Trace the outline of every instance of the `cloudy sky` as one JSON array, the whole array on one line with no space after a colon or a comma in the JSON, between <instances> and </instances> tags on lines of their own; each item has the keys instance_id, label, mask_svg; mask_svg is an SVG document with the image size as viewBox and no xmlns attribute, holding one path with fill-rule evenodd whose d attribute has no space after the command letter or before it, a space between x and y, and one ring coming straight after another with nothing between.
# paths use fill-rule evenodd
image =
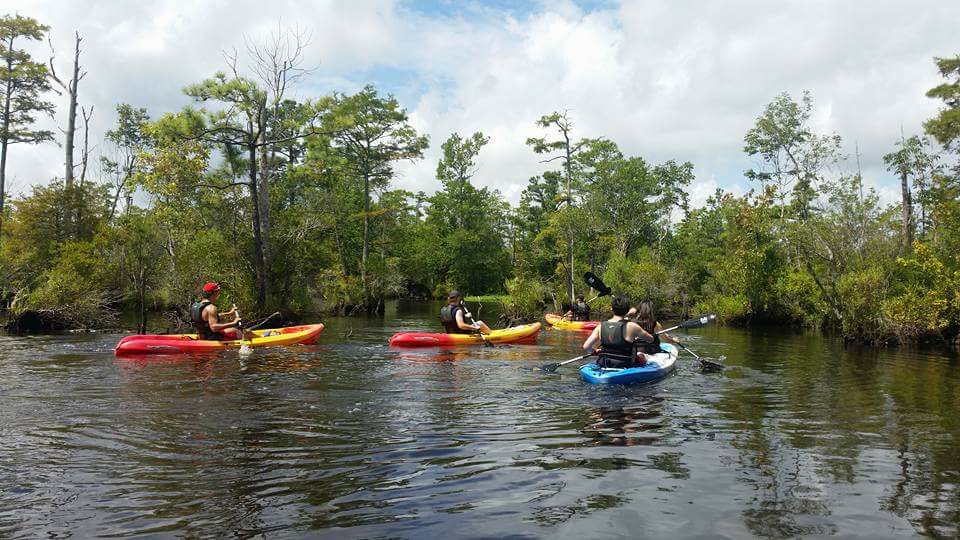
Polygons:
<instances>
[{"instance_id":1,"label":"cloudy sky","mask_svg":"<svg viewBox=\"0 0 960 540\"><path fill-rule=\"evenodd\" d=\"M765 105L781 92L814 94L816 130L840 133L850 155L858 144L865 177L888 201L898 198L894 182L881 160L901 135L921 132L921 123L935 112L938 105L924 94L940 81L931 58L960 54L960 1L790 1L690 2L680 1L574 2L565 0L524 4L502 0L482 2L172 0L145 2L118 0L5 0L2 12L17 12L50 25L60 73L67 71L74 30L83 36L81 104L95 108L92 141L102 147L102 133L114 123L117 102L146 107L153 117L181 108L189 102L180 89L225 67L222 50L243 47L244 35L259 41L280 25L308 29L312 35L305 62L316 68L294 91L302 99L335 91L352 92L369 83L400 98L416 127L431 136L432 147L423 161L401 166L395 187L432 192L438 186L434 174L440 143L452 132L482 131L492 139L481 155L476 183L499 189L515 203L528 178L544 168L523 141L539 133L533 122L553 110L569 110L578 136L613 138L628 153L656 162L672 159L694 162L698 178L691 192L698 203L718 187L740 192L750 188L742 173L753 164L742 152L743 136ZM13 146L7 165L14 195L62 174L63 152L53 144L35 147ZM66 99L53 96L59 108L57 123L65 125ZM44 60L50 53L44 44L33 49Z\"/></svg>"}]
</instances>

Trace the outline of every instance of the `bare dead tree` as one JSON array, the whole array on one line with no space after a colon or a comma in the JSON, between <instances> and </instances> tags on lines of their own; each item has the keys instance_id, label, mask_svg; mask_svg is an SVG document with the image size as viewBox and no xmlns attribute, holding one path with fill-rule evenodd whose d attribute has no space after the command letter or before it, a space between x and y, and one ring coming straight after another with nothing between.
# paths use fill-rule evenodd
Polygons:
<instances>
[{"instance_id":1,"label":"bare dead tree","mask_svg":"<svg viewBox=\"0 0 960 540\"><path fill-rule=\"evenodd\" d=\"M90 152L89 141L89 123L94 111L94 107L92 105L89 110L81 106L81 113L84 124L84 129L83 150L81 160L81 172L79 182L79 188L77 192L76 203L76 217L77 237L82 238L84 233L82 224L84 203L84 185L87 171Z\"/></svg>"},{"instance_id":2,"label":"bare dead tree","mask_svg":"<svg viewBox=\"0 0 960 540\"><path fill-rule=\"evenodd\" d=\"M263 104L264 110L259 119L259 184L258 194L261 213L261 234L266 238L270 237L271 224L269 198L271 175L277 152L277 144L271 144L268 140L283 134L280 122L280 109L290 86L311 70L301 67L304 60L304 51L310 40L310 34L298 26L291 29L284 29L278 21L276 31L271 33L264 41L258 44L248 37L244 37L245 46L250 63L249 68L262 83L266 91ZM235 51L230 65L235 75L238 75ZM269 243L264 244L268 249L265 257L270 258Z\"/></svg>"},{"instance_id":3,"label":"bare dead tree","mask_svg":"<svg viewBox=\"0 0 960 540\"><path fill-rule=\"evenodd\" d=\"M80 72L79 59L81 50L80 45L82 39L77 31L75 33L75 45L73 71L71 79L67 81L62 80L56 73L54 62L55 54L52 42L48 37L48 41L51 51L51 56L49 63L51 77L67 94L69 98L68 118L66 130L61 130L65 136L65 186L68 188L72 187L74 180L74 142L76 127L78 88L79 82L86 76L87 72Z\"/></svg>"}]
</instances>

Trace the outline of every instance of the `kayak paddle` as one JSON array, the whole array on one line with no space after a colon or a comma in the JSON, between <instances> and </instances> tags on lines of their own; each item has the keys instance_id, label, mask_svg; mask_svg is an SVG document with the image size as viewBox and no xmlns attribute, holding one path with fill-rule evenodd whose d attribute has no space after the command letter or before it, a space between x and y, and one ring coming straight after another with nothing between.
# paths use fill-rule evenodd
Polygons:
<instances>
[{"instance_id":1,"label":"kayak paddle","mask_svg":"<svg viewBox=\"0 0 960 540\"><path fill-rule=\"evenodd\" d=\"M587 285L597 291L597 295L587 303L591 302L597 298L611 294L612 290L604 284L602 280L592 272L587 272L582 276Z\"/></svg>"},{"instance_id":2,"label":"kayak paddle","mask_svg":"<svg viewBox=\"0 0 960 540\"><path fill-rule=\"evenodd\" d=\"M726 366L722 363L704 358L700 356L686 346L679 342L675 344L690 354L700 361L702 369L709 371L723 371Z\"/></svg>"},{"instance_id":3,"label":"kayak paddle","mask_svg":"<svg viewBox=\"0 0 960 540\"><path fill-rule=\"evenodd\" d=\"M462 299L460 304L464 312L464 317L468 318L472 321L472 325L474 329L476 329L478 334L483 342L485 347L490 347L492 348L496 346L491 342L487 338L480 329L479 325L473 318L472 314L467 308Z\"/></svg>"},{"instance_id":4,"label":"kayak paddle","mask_svg":"<svg viewBox=\"0 0 960 540\"><path fill-rule=\"evenodd\" d=\"M579 356L575 358L561 362L544 365L541 369L544 371L552 373L556 371L560 367L567 364L588 358L588 357L595 356L598 352L594 352Z\"/></svg>"},{"instance_id":5,"label":"kayak paddle","mask_svg":"<svg viewBox=\"0 0 960 540\"><path fill-rule=\"evenodd\" d=\"M270 315L261 321L254 325L246 329L250 331L258 329L274 318L280 315L280 312L275 312Z\"/></svg>"},{"instance_id":6,"label":"kayak paddle","mask_svg":"<svg viewBox=\"0 0 960 540\"><path fill-rule=\"evenodd\" d=\"M237 319L238 323L237 328L240 338L241 346L240 344L239 354L242 359L248 357L253 354L253 349L246 343L245 338L245 332L243 327L241 315L239 311L236 311Z\"/></svg>"}]
</instances>

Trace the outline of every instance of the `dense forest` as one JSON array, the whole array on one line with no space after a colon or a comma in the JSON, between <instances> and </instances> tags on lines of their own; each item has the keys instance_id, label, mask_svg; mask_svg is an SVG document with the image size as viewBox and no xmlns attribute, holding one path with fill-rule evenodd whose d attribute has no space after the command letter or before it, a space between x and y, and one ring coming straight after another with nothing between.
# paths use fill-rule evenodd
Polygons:
<instances>
[{"instance_id":1,"label":"dense forest","mask_svg":"<svg viewBox=\"0 0 960 540\"><path fill-rule=\"evenodd\" d=\"M772 102L757 105L756 123L743 136L743 150L758 166L744 173L754 189L740 196L718 190L701 208L691 208L688 190L695 181L693 164L680 159L657 163L624 152L613 139L578 132L573 115L559 110L531 120L543 136L524 141L548 171L527 180L518 206L512 206L498 191L476 186L477 162L490 138L467 127L439 142L417 132L401 102L371 85L354 94L335 93L297 101L290 90L305 76L303 35L289 31L225 59L223 70L204 80L182 82L191 104L178 112L149 111L134 104L116 104L117 124L103 135L110 147L91 151L88 124L94 111L83 104L82 36L78 34L68 70L60 72L27 52L51 30L33 18L7 15L0 20L0 306L12 321L36 320L49 327L99 327L116 325L120 312L136 312L141 325L174 326L204 280L224 282L225 300L262 314L281 308L288 317L378 311L389 297L437 297L454 287L471 294L497 294L511 318L538 318L588 290L578 277L590 269L631 299L653 299L662 311L679 315L713 310L726 324L775 324L826 328L850 339L876 343L960 340L960 56L934 59L944 81L926 94L943 105L921 134L904 134L891 125L887 169L900 180L902 200L887 206L864 184L857 160L839 134L815 132L811 125L814 96L771 95ZM31 192L9 199L3 191L8 159L23 144L58 144L65 150L63 178L36 178ZM435 173L443 188L432 194L395 189L392 181L400 161L421 159L429 144L440 144L443 152ZM59 107L69 107L63 138L35 126Z\"/></svg>"}]
</instances>

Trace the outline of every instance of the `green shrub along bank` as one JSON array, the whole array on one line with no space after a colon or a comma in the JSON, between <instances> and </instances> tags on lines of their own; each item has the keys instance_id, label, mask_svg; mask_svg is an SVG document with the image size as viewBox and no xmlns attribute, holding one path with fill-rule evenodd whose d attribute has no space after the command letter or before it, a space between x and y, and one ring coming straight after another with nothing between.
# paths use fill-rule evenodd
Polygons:
<instances>
[{"instance_id":1,"label":"green shrub along bank","mask_svg":"<svg viewBox=\"0 0 960 540\"><path fill-rule=\"evenodd\" d=\"M83 167L64 171L64 178L36 178L30 192L0 202L0 308L14 319L42 329L117 325L119 313L135 312L139 327L174 325L205 280L224 283L224 303L237 303L249 317L281 309L288 318L379 310L388 297L442 298L453 287L484 302L500 302L508 321L539 319L545 311L563 310L578 292L592 298L580 276L592 270L612 288L637 300L652 299L663 313L682 315L712 310L725 324L776 324L828 328L850 339L878 343L921 340L954 341L960 329L960 123L960 57L936 60L944 81L927 94L943 106L924 126L926 134L904 137L892 126L886 164L901 186L901 200L885 204L865 183L838 134L815 132L811 123L813 97L780 95L758 110L757 122L743 136L744 152L757 167L743 173L754 189L740 196L719 190L696 208L689 201L695 166L677 159L656 163L624 153L616 142L596 134L583 138L566 112L530 120L541 136L526 140L532 158L546 162L544 173L526 180L518 205L510 205L478 170L478 159L491 139L482 133L452 133L442 142L435 176L441 188L432 194L395 188L395 171L400 162L421 160L432 141L416 130L398 99L368 86L353 94L337 93L295 100L287 86L273 87L232 70L183 86L189 105L177 112L148 111L126 103L117 106L117 124L101 136L107 142L84 154ZM2 82L22 93L9 98L11 127L0 133L5 141L50 144L54 134L34 130L35 115L53 110L54 104L43 101L51 76L22 46L46 38L47 28L25 16L5 16L0 24L14 39L0 48L0 57L26 67L1 73ZM296 56L261 69L298 69ZM253 46L249 63L272 57ZM609 297L593 301L595 313L608 309Z\"/></svg>"}]
</instances>

